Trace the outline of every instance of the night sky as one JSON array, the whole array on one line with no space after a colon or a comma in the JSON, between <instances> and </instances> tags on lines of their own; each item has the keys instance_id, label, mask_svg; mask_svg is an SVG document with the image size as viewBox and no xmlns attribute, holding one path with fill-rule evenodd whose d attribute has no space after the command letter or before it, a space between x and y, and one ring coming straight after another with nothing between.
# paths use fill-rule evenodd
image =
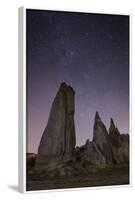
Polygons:
<instances>
[{"instance_id":1,"label":"night sky","mask_svg":"<svg viewBox=\"0 0 135 200\"><path fill-rule=\"evenodd\" d=\"M93 127L95 112L98 111L108 130L111 116L113 118L116 125L121 133L129 133L129 16L100 14L77 13L69 12L57 12L38 10L27 10L27 74L27 134L28 138L27 149L28 152L37 152L41 136L46 126L52 102L57 92L61 82L65 82L73 87L76 92L75 99L75 117L76 139L76 145L80 145L84 144L87 138L93 139Z\"/></svg>"}]
</instances>

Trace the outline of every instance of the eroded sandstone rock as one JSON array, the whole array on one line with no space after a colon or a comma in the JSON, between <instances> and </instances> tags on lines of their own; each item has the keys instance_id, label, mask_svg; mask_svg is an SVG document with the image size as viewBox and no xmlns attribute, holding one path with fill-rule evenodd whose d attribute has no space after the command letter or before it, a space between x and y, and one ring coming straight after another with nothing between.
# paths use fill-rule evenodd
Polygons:
<instances>
[{"instance_id":1,"label":"eroded sandstone rock","mask_svg":"<svg viewBox=\"0 0 135 200\"><path fill-rule=\"evenodd\" d=\"M109 136L110 140L112 145L116 147L119 147L121 144L120 132L119 131L115 125L113 120L111 117L110 121Z\"/></svg>"},{"instance_id":2,"label":"eroded sandstone rock","mask_svg":"<svg viewBox=\"0 0 135 200\"><path fill-rule=\"evenodd\" d=\"M95 142L93 141L90 142L88 138L86 142L82 147L80 147L79 151L80 157L82 164L86 165L84 164L87 163L85 164L97 165L101 165L106 163L105 157L103 155L100 151Z\"/></svg>"},{"instance_id":3,"label":"eroded sandstone rock","mask_svg":"<svg viewBox=\"0 0 135 200\"><path fill-rule=\"evenodd\" d=\"M93 140L97 146L100 152L101 152L105 159L107 164L111 164L113 162L112 153L111 146L108 133L106 128L102 121L101 120L100 116L99 116L98 112L96 112L94 125L93 132Z\"/></svg>"},{"instance_id":4,"label":"eroded sandstone rock","mask_svg":"<svg viewBox=\"0 0 135 200\"><path fill-rule=\"evenodd\" d=\"M75 92L72 87L68 86L66 83L62 83L57 93L52 105L47 125L44 132L43 133L38 150L38 153L36 161L36 166L39 167L43 167L48 164L52 164L55 165L55 164L63 161L67 161L71 159L73 155L75 147L76 139L75 135L74 114L75 110L74 105L74 100Z\"/></svg>"},{"instance_id":5,"label":"eroded sandstone rock","mask_svg":"<svg viewBox=\"0 0 135 200\"><path fill-rule=\"evenodd\" d=\"M120 134L120 133L118 129L115 125L113 120L112 117L110 121L109 136L111 145L113 154L113 159L115 164L125 163L129 162L129 135L127 134Z\"/></svg>"}]
</instances>

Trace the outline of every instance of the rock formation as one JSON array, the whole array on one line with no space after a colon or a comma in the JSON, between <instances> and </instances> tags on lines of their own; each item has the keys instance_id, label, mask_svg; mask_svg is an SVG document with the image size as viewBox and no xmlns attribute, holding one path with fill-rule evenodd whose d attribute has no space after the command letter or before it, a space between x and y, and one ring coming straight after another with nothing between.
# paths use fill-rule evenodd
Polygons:
<instances>
[{"instance_id":1,"label":"rock formation","mask_svg":"<svg viewBox=\"0 0 135 200\"><path fill-rule=\"evenodd\" d=\"M66 83L62 83L57 93L52 105L47 125L44 131L39 145L38 152L35 163L35 168L38 172L44 170L45 175L51 177L68 176L72 176L77 175L77 176L90 174L92 169L96 170L102 165L128 163L129 161L129 135L121 134L115 125L112 117L110 121L109 135L107 130L98 113L96 111L93 132L93 139L91 142L88 138L85 144L79 147L75 147L76 141L75 133L74 116L75 109L74 100L75 93L72 87L68 86Z\"/></svg>"},{"instance_id":2,"label":"rock formation","mask_svg":"<svg viewBox=\"0 0 135 200\"><path fill-rule=\"evenodd\" d=\"M94 125L93 132L93 140L104 157L106 161L107 164L111 164L113 161L111 146L108 133L105 126L101 120L99 115L98 112L96 112Z\"/></svg>"},{"instance_id":3,"label":"rock formation","mask_svg":"<svg viewBox=\"0 0 135 200\"><path fill-rule=\"evenodd\" d=\"M110 140L112 145L116 147L119 147L121 143L120 134L119 129L118 131L117 126L116 128L113 120L111 117L110 122L109 134Z\"/></svg>"},{"instance_id":4,"label":"rock formation","mask_svg":"<svg viewBox=\"0 0 135 200\"><path fill-rule=\"evenodd\" d=\"M113 159L115 164L117 164L129 162L129 135L124 134L120 134L119 130L117 128L114 123L112 117L110 121L109 135L111 146L113 154Z\"/></svg>"},{"instance_id":5,"label":"rock formation","mask_svg":"<svg viewBox=\"0 0 135 200\"><path fill-rule=\"evenodd\" d=\"M65 84L67 83L62 83L57 93L52 105L47 125L41 139L40 144L38 149L38 153L36 161L36 166L39 167L43 167L51 163L58 163L63 161L67 161L72 160L75 147L76 140L75 135L74 114L75 110L74 105L74 97L75 93L72 87L71 87Z\"/></svg>"},{"instance_id":6,"label":"rock formation","mask_svg":"<svg viewBox=\"0 0 135 200\"><path fill-rule=\"evenodd\" d=\"M81 163L85 165L85 164L96 165L101 165L106 163L105 157L103 155L100 151L95 142L93 141L89 141L89 139L87 139L86 144L79 148L79 156L81 160Z\"/></svg>"}]
</instances>

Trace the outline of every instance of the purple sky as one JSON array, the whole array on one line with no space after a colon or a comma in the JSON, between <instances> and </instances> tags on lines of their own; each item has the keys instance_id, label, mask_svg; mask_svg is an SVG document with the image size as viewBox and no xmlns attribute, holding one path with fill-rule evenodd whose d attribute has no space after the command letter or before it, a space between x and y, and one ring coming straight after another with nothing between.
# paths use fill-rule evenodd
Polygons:
<instances>
[{"instance_id":1,"label":"purple sky","mask_svg":"<svg viewBox=\"0 0 135 200\"><path fill-rule=\"evenodd\" d=\"M121 133L129 133L129 17L120 15L87 14L63 12L56 12L37 10L27 10L27 137L27 152L37 152L41 136L46 126L52 102L56 94L61 82L66 81L65 82L73 87L76 92L75 99L75 114L76 142L78 146L84 144L87 138L93 139L93 127L95 112L98 111L108 130L111 116L113 118L116 125Z\"/></svg>"}]
</instances>

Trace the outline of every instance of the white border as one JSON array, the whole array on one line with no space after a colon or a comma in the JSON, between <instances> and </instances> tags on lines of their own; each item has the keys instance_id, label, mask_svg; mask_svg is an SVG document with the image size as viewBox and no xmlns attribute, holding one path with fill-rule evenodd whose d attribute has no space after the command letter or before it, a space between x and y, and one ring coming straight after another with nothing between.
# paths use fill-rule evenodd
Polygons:
<instances>
[{"instance_id":1,"label":"white border","mask_svg":"<svg viewBox=\"0 0 135 200\"><path fill-rule=\"evenodd\" d=\"M114 12L92 11L88 9L61 9L56 8L56 9L41 7L43 8L31 7L23 7L19 8L19 21L18 19L19 25L18 24L19 32L19 42L18 40L19 48L18 50L19 54L19 86L19 92L18 90L19 98L18 96L19 102L19 131L18 129L19 135L19 140L18 142L19 146L18 161L19 171L18 169L19 175L18 173L19 192L24 193L39 193L49 192L70 191L84 190L107 189L111 189L124 187L128 188L132 186L132 141L132 117L132 107L131 105L132 95L131 91L132 87L131 82L132 84L132 70L131 55L132 23L132 13L127 12L123 13ZM129 24L130 28L129 41L130 46L129 51L130 49L129 68L129 122L130 144L130 169L129 184L125 185L121 185L103 186L74 188L60 189L40 190L30 191L26 191L26 129L26 78L26 9L44 10L47 11L59 11L72 12L98 14L103 14L122 15L129 16L130 23Z\"/></svg>"},{"instance_id":2,"label":"white border","mask_svg":"<svg viewBox=\"0 0 135 200\"><path fill-rule=\"evenodd\" d=\"M133 131L132 126L132 77L133 75L132 70L133 72L132 67L132 42L131 44L132 38L132 22L133 16L130 12L129 19L129 147L130 153L129 151L130 157L128 158L130 158L129 162L130 168L129 167L130 171L130 185L133 186L132 173L132 164L133 166L132 159L133 159L132 152L133 137L132 134L133 134L132 129Z\"/></svg>"},{"instance_id":3,"label":"white border","mask_svg":"<svg viewBox=\"0 0 135 200\"><path fill-rule=\"evenodd\" d=\"M26 192L26 8L25 10L22 6L20 9L19 7L19 20L18 18L19 26L18 24L19 31L19 43L18 41L19 47L19 71L18 69L19 75L18 73L19 79L19 92L18 90L19 98L18 96L19 102L19 131L19 135L18 140L19 138L18 145L19 143L18 164L19 168L18 172L19 174L18 175L19 191L22 193Z\"/></svg>"}]
</instances>

